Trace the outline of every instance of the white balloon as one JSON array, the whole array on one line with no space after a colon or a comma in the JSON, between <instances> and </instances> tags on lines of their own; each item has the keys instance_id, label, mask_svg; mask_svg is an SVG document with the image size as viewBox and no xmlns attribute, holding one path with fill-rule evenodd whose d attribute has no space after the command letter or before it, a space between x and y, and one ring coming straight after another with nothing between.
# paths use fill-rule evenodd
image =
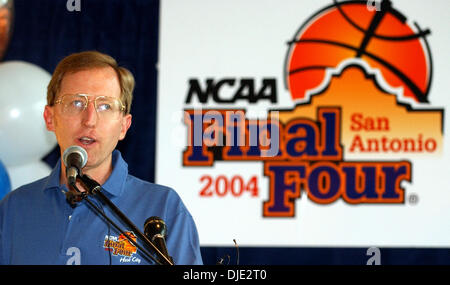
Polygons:
<instances>
[{"instance_id":1,"label":"white balloon","mask_svg":"<svg viewBox=\"0 0 450 285\"><path fill-rule=\"evenodd\" d=\"M43 114L44 108L46 104L46 94L47 86L51 78L50 74L40 67L30 63L19 61L0 62L0 158L7 167L22 165L40 160L44 156L54 148L56 141L54 134L46 130Z\"/></svg>"},{"instance_id":2,"label":"white balloon","mask_svg":"<svg viewBox=\"0 0 450 285\"><path fill-rule=\"evenodd\" d=\"M51 169L45 162L41 161L36 161L29 163L18 166L6 167L9 175L11 184L11 190L14 190L21 186L32 182L49 175L51 171Z\"/></svg>"}]
</instances>

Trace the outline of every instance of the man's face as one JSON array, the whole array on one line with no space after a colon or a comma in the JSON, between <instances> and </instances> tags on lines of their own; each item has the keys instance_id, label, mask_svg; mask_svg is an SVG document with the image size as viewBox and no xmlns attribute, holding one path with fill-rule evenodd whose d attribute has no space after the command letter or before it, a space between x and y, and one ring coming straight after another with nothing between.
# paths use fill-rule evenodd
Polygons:
<instances>
[{"instance_id":1,"label":"man's face","mask_svg":"<svg viewBox=\"0 0 450 285\"><path fill-rule=\"evenodd\" d=\"M106 119L97 113L94 104L94 99L99 96L107 96L116 98L120 98L120 85L115 71L110 67L86 70L65 74L62 80L59 92L56 97L56 101L66 94L88 94L89 102L86 108L82 112L75 116L69 116L63 112L63 104L57 104L45 107L44 116L46 123L47 129L54 132L62 153L63 151L74 144L82 147L88 152L88 160L85 170L94 169L101 167L106 168L110 166L111 160L111 154L118 142L124 138L131 124L131 114L125 115L121 112L117 119Z\"/></svg>"}]
</instances>

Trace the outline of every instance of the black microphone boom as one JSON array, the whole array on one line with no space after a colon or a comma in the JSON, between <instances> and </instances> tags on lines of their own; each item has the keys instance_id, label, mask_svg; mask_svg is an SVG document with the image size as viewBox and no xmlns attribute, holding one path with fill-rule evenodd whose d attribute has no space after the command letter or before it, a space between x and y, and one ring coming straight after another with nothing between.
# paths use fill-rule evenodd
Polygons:
<instances>
[{"instance_id":1,"label":"black microphone boom","mask_svg":"<svg viewBox=\"0 0 450 285\"><path fill-rule=\"evenodd\" d=\"M172 260L167 258L133 223L113 204L107 196L103 194L101 185L96 181L90 178L88 175L82 174L81 169L86 165L88 158L87 152L82 147L74 145L65 150L62 159L66 167L66 174L69 184L78 192L74 193L70 192L70 190L66 192L66 199L73 205L80 200L85 199L88 203L88 204L110 224L121 233L134 245L141 250L147 260L152 260L158 264L174 265ZM145 244L147 248L151 249L158 255L157 259L150 254L140 245L131 238L100 209L86 197L89 195L93 195L100 199L103 203L107 205L118 218L131 229L134 234ZM78 178L83 186L86 188L87 192L80 192L76 184Z\"/></svg>"},{"instance_id":2,"label":"black microphone boom","mask_svg":"<svg viewBox=\"0 0 450 285\"><path fill-rule=\"evenodd\" d=\"M116 207L106 195L102 193L102 188L99 183L92 179L86 174L82 174L77 177L87 189L88 193L97 197L112 210L112 211L124 224L128 226L131 230L146 246L154 251L157 255L159 259L154 259L154 256L148 255L150 258L158 264L170 265L174 265L173 261L169 259L148 239L146 235L139 230L125 214L121 212L119 208ZM126 236L128 240L144 252L139 245L134 243L132 239L128 238L128 235L122 231L120 232ZM109 223L116 227L100 210L99 214L100 214L107 219Z\"/></svg>"},{"instance_id":3,"label":"black microphone boom","mask_svg":"<svg viewBox=\"0 0 450 285\"><path fill-rule=\"evenodd\" d=\"M66 176L68 180L68 185L74 185L76 181L77 176L81 175L81 169L86 165L88 158L87 152L83 148L79 146L74 145L66 149L63 154L63 161L66 168Z\"/></svg>"}]
</instances>

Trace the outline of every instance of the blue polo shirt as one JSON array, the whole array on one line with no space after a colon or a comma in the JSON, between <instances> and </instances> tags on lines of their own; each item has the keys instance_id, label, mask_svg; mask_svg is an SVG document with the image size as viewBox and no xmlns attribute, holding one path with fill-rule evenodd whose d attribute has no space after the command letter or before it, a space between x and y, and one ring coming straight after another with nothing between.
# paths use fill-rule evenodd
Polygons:
<instances>
[{"instance_id":1,"label":"blue polo shirt","mask_svg":"<svg viewBox=\"0 0 450 285\"><path fill-rule=\"evenodd\" d=\"M0 203L0 264L79 264L83 265L112 264L153 264L153 260L148 261L138 249L111 226L84 201L79 202L76 206L71 206L66 200L64 192L68 189L59 183L61 166L59 161L49 176L10 192ZM169 254L177 265L188 264L202 264L198 235L194 220L176 192L170 188L141 180L128 174L128 168L119 151L115 150L113 154L113 171L107 181L102 185L104 194L143 232L144 221L150 216L159 216L166 222L168 235L166 241ZM124 230L129 231L111 211L108 206L104 205L94 196L90 196L90 200L103 210L105 214Z\"/></svg>"}]
</instances>

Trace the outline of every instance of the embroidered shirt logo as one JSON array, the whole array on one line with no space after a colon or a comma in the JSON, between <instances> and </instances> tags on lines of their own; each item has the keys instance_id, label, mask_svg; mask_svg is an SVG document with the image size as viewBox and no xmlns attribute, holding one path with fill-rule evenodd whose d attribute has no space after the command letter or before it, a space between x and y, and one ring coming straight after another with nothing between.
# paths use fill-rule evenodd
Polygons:
<instances>
[{"instance_id":1,"label":"embroidered shirt logo","mask_svg":"<svg viewBox=\"0 0 450 285\"><path fill-rule=\"evenodd\" d=\"M103 246L104 250L110 251L113 256L121 256L120 262L135 262L140 263L141 260L133 255L137 253L137 249L122 233L118 237L111 235L105 235ZM133 232L126 232L128 236L130 236L133 241L136 241L136 237Z\"/></svg>"}]
</instances>

